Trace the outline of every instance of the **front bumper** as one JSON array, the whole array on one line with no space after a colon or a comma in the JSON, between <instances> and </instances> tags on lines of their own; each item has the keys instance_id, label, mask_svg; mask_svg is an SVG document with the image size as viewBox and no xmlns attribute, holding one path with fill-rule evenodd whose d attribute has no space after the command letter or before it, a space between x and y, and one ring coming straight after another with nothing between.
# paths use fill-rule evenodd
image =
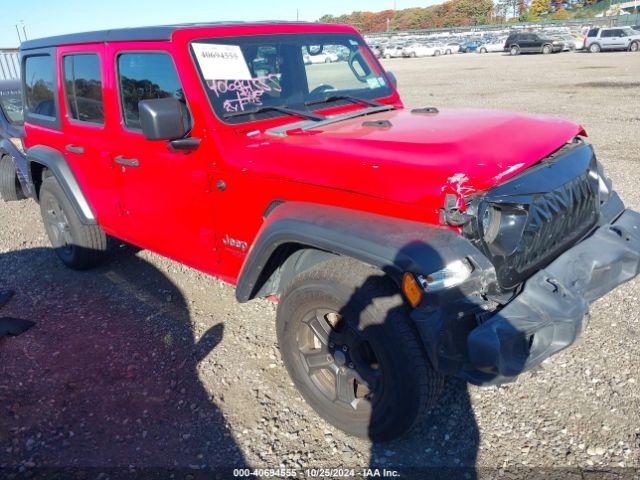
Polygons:
<instances>
[{"instance_id":1,"label":"front bumper","mask_svg":"<svg viewBox=\"0 0 640 480\"><path fill-rule=\"evenodd\" d=\"M472 275L465 284L433 295L426 295L421 305L413 311L412 318L421 336L434 368L444 374L458 376L478 385L494 385L511 381L520 374L535 367L552 355L573 344L588 323L589 304L640 273L640 213L625 209L615 192L611 201L602 207L600 226L588 237L567 250L544 268L540 269L526 280L518 295L500 299L497 292L489 295L498 300L491 307L482 291L488 292L496 282L496 274L491 263L476 249L472 255L469 250L459 252L458 258L464 256L476 267ZM452 259L456 252L449 252Z\"/></svg>"},{"instance_id":2,"label":"front bumper","mask_svg":"<svg viewBox=\"0 0 640 480\"><path fill-rule=\"evenodd\" d=\"M526 283L522 292L499 312L471 332L467 339L469 366L461 375L473 383L484 384L505 383L523 372L532 369L551 356L575 342L587 324L589 316L589 304L640 274L640 213L627 210L614 222L600 227L595 233L560 256L546 268L533 275Z\"/></svg>"}]
</instances>

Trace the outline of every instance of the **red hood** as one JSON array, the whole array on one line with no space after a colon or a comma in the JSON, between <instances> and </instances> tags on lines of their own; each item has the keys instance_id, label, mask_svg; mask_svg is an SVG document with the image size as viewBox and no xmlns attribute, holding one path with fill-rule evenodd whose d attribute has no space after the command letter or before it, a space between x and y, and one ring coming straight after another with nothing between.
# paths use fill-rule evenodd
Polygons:
<instances>
[{"instance_id":1,"label":"red hood","mask_svg":"<svg viewBox=\"0 0 640 480\"><path fill-rule=\"evenodd\" d=\"M271 176L286 177L292 181L337 188L406 203L425 203L440 205L443 194L454 191L464 195L488 189L510 178L544 158L584 131L579 125L558 118L499 111L468 109L445 109L436 114L416 114L404 109L334 123L303 134L291 133L285 137L276 137L265 134L251 135L244 154L249 156L253 171ZM391 126L364 126L363 122L388 120Z\"/></svg>"}]
</instances>

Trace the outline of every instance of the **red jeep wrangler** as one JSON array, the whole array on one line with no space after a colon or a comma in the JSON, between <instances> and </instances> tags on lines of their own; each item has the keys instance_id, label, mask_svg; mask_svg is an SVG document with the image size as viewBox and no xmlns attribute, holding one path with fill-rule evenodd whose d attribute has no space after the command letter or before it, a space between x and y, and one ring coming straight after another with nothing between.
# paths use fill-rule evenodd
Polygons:
<instances>
[{"instance_id":1,"label":"red jeep wrangler","mask_svg":"<svg viewBox=\"0 0 640 480\"><path fill-rule=\"evenodd\" d=\"M109 235L151 250L235 284L240 303L259 297L278 297L277 333L283 360L302 395L327 421L352 434L387 440L406 432L439 396L445 376L458 376L478 385L506 382L571 344L587 325L589 303L638 274L640 263L640 214L627 210L603 173L581 126L559 119L495 111L403 108L392 74L385 72L359 34L349 26L293 23L220 23L115 30L32 40L21 45L29 190L40 204L46 231L60 259L71 268L87 269L103 259Z\"/></svg>"}]
</instances>

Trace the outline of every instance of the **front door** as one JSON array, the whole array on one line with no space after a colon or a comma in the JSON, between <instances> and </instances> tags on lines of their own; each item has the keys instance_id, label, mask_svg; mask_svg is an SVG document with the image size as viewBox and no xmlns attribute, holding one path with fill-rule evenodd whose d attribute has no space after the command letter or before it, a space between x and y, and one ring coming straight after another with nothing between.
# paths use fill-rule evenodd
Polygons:
<instances>
[{"instance_id":1,"label":"front door","mask_svg":"<svg viewBox=\"0 0 640 480\"><path fill-rule=\"evenodd\" d=\"M143 44L144 49L122 50L112 47L110 52L115 66L117 99L120 110L120 125L113 141L112 159L119 173L121 210L126 231L126 239L135 244L204 270L212 270L216 259L213 204L210 176L212 160L205 155L206 141L196 151L182 152L170 150L168 141L149 141L142 134L139 115L138 101L173 96L189 104L174 62L170 53ZM191 136L203 138L204 132L202 125L195 125L190 113Z\"/></svg>"}]
</instances>

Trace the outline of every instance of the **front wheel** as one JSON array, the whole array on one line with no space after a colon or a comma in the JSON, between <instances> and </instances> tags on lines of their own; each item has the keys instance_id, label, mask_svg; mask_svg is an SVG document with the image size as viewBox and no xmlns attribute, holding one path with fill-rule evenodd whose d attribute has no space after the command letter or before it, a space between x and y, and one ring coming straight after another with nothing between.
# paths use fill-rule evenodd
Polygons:
<instances>
[{"instance_id":1,"label":"front wheel","mask_svg":"<svg viewBox=\"0 0 640 480\"><path fill-rule=\"evenodd\" d=\"M640 49L640 43L638 42L632 42L630 46L630 51L633 52L638 52Z\"/></svg>"},{"instance_id":2,"label":"front wheel","mask_svg":"<svg viewBox=\"0 0 640 480\"><path fill-rule=\"evenodd\" d=\"M39 198L41 212L46 232L57 255L67 267L77 270L85 270L96 266L103 261L107 253L107 237L101 228L96 225L87 225L83 224L56 178L49 174L42 182Z\"/></svg>"},{"instance_id":3,"label":"front wheel","mask_svg":"<svg viewBox=\"0 0 640 480\"><path fill-rule=\"evenodd\" d=\"M553 49L551 45L544 45L542 49L542 53L546 55L551 54L553 51Z\"/></svg>"},{"instance_id":4,"label":"front wheel","mask_svg":"<svg viewBox=\"0 0 640 480\"><path fill-rule=\"evenodd\" d=\"M442 389L443 377L432 368L409 317L409 310L394 284L381 272L349 259L337 259L322 264L295 277L281 298L277 314L277 335L282 358L294 383L304 398L319 415L338 428L350 434L382 441L393 439L407 432L436 401Z\"/></svg>"},{"instance_id":5,"label":"front wheel","mask_svg":"<svg viewBox=\"0 0 640 480\"><path fill-rule=\"evenodd\" d=\"M483 54L484 54L488 53L487 49L483 48L481 50L480 48L480 53Z\"/></svg>"}]
</instances>

